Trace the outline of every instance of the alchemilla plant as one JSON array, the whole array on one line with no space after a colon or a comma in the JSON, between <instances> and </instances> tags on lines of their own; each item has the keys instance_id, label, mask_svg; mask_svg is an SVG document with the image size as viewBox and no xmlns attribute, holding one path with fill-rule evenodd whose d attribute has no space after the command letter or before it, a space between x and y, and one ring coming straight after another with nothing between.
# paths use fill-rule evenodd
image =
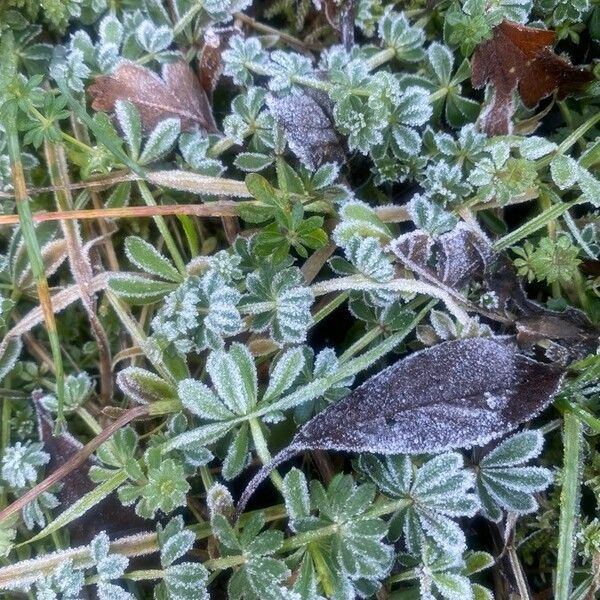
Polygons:
<instances>
[{"instance_id":1,"label":"alchemilla plant","mask_svg":"<svg viewBox=\"0 0 600 600\"><path fill-rule=\"evenodd\" d=\"M508 599L590 600L600 592L600 464L597 455L600 426L600 69L600 4L594 0L333 0L172 0L5 0L0 9L0 584L2 598L199 600Z\"/></svg>"}]
</instances>

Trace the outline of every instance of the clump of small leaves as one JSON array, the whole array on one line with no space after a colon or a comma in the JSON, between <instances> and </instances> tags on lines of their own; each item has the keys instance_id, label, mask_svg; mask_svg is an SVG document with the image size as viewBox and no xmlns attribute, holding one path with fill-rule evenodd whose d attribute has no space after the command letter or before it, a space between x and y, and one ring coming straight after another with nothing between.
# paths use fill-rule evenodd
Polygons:
<instances>
[{"instance_id":1,"label":"clump of small leaves","mask_svg":"<svg viewBox=\"0 0 600 600\"><path fill-rule=\"evenodd\" d=\"M188 600L352 600L359 598L474 600L513 598L589 599L600 593L600 462L597 457L600 428L600 71L600 6L587 0L302 1L158 0L9 0L0 7L0 586L2 597Z\"/></svg>"}]
</instances>

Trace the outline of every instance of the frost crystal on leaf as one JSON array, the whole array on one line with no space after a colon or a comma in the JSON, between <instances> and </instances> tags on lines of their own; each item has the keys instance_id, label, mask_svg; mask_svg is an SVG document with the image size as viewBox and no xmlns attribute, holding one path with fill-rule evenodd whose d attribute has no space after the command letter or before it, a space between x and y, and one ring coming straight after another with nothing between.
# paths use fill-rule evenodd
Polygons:
<instances>
[{"instance_id":1,"label":"frost crystal on leaf","mask_svg":"<svg viewBox=\"0 0 600 600\"><path fill-rule=\"evenodd\" d=\"M462 455L455 453L448 453L433 457L416 470L408 456L398 457L388 457L384 461L372 455L362 455L359 460L359 466L376 484L382 492L395 498L405 498L410 501L405 508L396 512L390 523L390 537L396 539L403 534L409 549L412 553L418 554L426 539L431 539L438 546L451 554L462 554L465 548L465 537L459 526L453 519L463 516L473 516L479 508L478 500L473 493L474 479L473 475L463 467Z\"/></svg>"},{"instance_id":2,"label":"frost crystal on leaf","mask_svg":"<svg viewBox=\"0 0 600 600\"><path fill-rule=\"evenodd\" d=\"M304 342L308 328L312 323L312 316L310 310L315 297L309 287L304 286L301 272L296 267L280 270L276 270L268 264L264 267L248 275L245 282L249 293L241 299L240 307L245 312L252 315L252 330L260 332L269 330L271 337L280 344Z\"/></svg>"},{"instance_id":3,"label":"frost crystal on leaf","mask_svg":"<svg viewBox=\"0 0 600 600\"><path fill-rule=\"evenodd\" d=\"M2 465L1 474L3 480L16 490L24 488L28 483L35 483L38 477L38 469L50 461L50 455L42 450L43 446L41 443L34 443L28 442L24 444L17 441L14 445L5 448L2 458Z\"/></svg>"},{"instance_id":4,"label":"frost crystal on leaf","mask_svg":"<svg viewBox=\"0 0 600 600\"><path fill-rule=\"evenodd\" d=\"M547 469L541 467L525 466L523 465L540 454L543 444L543 434L539 431L523 431L504 440L490 451L480 460L476 471L477 477L476 491L480 500L482 513L490 520L497 522L503 518L503 510L519 514L534 512L538 507L534 494L547 488L553 480L552 473Z\"/></svg>"},{"instance_id":5,"label":"frost crystal on leaf","mask_svg":"<svg viewBox=\"0 0 600 600\"><path fill-rule=\"evenodd\" d=\"M154 334L172 342L180 352L185 353L192 351L198 352L206 348L221 348L225 337L236 335L241 330L242 324L241 317L236 307L240 298L239 292L234 288L227 285L220 275L212 270L202 277L190 277L175 291L167 296L163 305L157 313L152 322Z\"/></svg>"}]
</instances>

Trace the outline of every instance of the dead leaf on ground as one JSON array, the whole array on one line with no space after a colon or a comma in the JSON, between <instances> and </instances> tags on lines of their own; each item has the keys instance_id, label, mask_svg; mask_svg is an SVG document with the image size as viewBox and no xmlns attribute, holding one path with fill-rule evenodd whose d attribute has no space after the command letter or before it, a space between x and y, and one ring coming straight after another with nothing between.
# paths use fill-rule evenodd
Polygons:
<instances>
[{"instance_id":1,"label":"dead leaf on ground","mask_svg":"<svg viewBox=\"0 0 600 600\"><path fill-rule=\"evenodd\" d=\"M65 527L69 533L71 544L75 546L87 544L99 533L104 530L113 538L136 534L153 528L152 523L139 517L132 508L123 506L114 491ZM67 431L54 436L54 423L49 413L44 409L39 400L39 395L34 395L34 407L36 412L39 438L44 445L44 450L50 454L50 461L46 467L48 472L53 472L63 465L72 455L83 449L83 444ZM80 466L68 474L62 481L62 486L57 494L63 510L69 507L95 487L88 475L89 470L96 462L91 456Z\"/></svg>"},{"instance_id":2,"label":"dead leaf on ground","mask_svg":"<svg viewBox=\"0 0 600 600\"><path fill-rule=\"evenodd\" d=\"M467 310L476 310L488 317L505 323L515 328L518 342L522 349L530 351L534 345L549 339L564 348L564 360L568 362L584 357L597 350L600 334L600 329L592 323L585 313L571 306L563 311L554 311L528 298L514 266L504 253L495 252L489 241L464 223L459 223L453 230L435 238L423 231L419 230L402 235L390 244L390 249L404 265L419 277L446 291L467 306ZM496 312L484 311L468 303L464 291L465 285L476 281L482 292L494 292L498 306Z\"/></svg>"},{"instance_id":3,"label":"dead leaf on ground","mask_svg":"<svg viewBox=\"0 0 600 600\"><path fill-rule=\"evenodd\" d=\"M345 398L331 405L312 419L299 431L290 444L250 481L240 501L238 514L261 482L276 465L305 450L329 450L386 454L420 454L481 445L514 429L520 424L531 419L550 404L559 388L564 371L557 366L539 362L520 354L514 336L499 336L490 338L472 338L446 342L411 355L370 378Z\"/></svg>"},{"instance_id":4,"label":"dead leaf on ground","mask_svg":"<svg viewBox=\"0 0 600 600\"><path fill-rule=\"evenodd\" d=\"M499 135L511 133L512 127L512 116L514 111L513 92L517 90L525 106L529 108L535 107L541 100L556 91L559 98L563 98L593 80L591 72L573 65L566 59L554 53L552 48L556 35L554 31L529 27L510 21L505 20L495 28L493 38L484 42L476 49L472 61L472 83L475 88L482 88L487 82L493 86L493 96L481 116L481 128L490 135Z\"/></svg>"},{"instance_id":5,"label":"dead leaf on ground","mask_svg":"<svg viewBox=\"0 0 600 600\"><path fill-rule=\"evenodd\" d=\"M207 29L204 35L204 44L198 53L199 77L200 83L208 98L211 98L223 70L222 52L228 48L228 43L231 37L240 31L236 27L213 28Z\"/></svg>"},{"instance_id":6,"label":"dead leaf on ground","mask_svg":"<svg viewBox=\"0 0 600 600\"><path fill-rule=\"evenodd\" d=\"M267 96L267 105L269 110L279 125L284 129L289 146L292 151L307 168L314 170L324 163L329 162L344 163L345 155L338 137L333 125L333 116L331 112L331 103L327 95L319 90L308 90L292 93L282 97Z\"/></svg>"},{"instance_id":7,"label":"dead leaf on ground","mask_svg":"<svg viewBox=\"0 0 600 600\"><path fill-rule=\"evenodd\" d=\"M92 99L92 108L97 111L114 112L116 100L125 100L134 104L139 111L143 126L147 131L151 130L161 121L168 118L180 118L182 131L200 131L212 133L217 131L211 107L206 94L202 88L198 79L185 61L163 65L162 77L149 69L131 62L122 62L115 70L113 74L99 76L88 89Z\"/></svg>"}]
</instances>

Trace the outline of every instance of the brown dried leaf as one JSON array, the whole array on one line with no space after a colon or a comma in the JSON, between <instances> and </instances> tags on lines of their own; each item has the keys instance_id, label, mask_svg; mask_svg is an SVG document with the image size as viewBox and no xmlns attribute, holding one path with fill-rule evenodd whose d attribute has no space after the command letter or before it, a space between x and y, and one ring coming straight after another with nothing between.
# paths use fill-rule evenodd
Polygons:
<instances>
[{"instance_id":1,"label":"brown dried leaf","mask_svg":"<svg viewBox=\"0 0 600 600\"><path fill-rule=\"evenodd\" d=\"M112 75L100 75L88 89L92 99L92 108L97 111L113 112L117 100L125 100L133 103L139 111L143 126L147 130L151 130L161 121L169 117L180 119L182 131L191 131L216 132L217 130L209 101L197 78L185 61L179 61L174 63L163 65L162 78L149 69L131 62L122 62Z\"/></svg>"},{"instance_id":2,"label":"brown dried leaf","mask_svg":"<svg viewBox=\"0 0 600 600\"><path fill-rule=\"evenodd\" d=\"M222 53L228 46L229 39L239 31L234 27L225 27L223 28L208 28L204 34L204 43L201 49L198 53L199 75L200 84L209 98L212 98L212 95L223 70Z\"/></svg>"},{"instance_id":3,"label":"brown dried leaf","mask_svg":"<svg viewBox=\"0 0 600 600\"><path fill-rule=\"evenodd\" d=\"M555 54L551 46L555 40L555 31L532 28L510 21L505 20L495 28L493 38L484 42L476 49L472 61L472 83L475 88L481 88L487 83L491 83L494 89L491 101L481 114L481 125L483 130L490 135L509 134L512 129L511 117L514 111L513 92L517 89L525 106L533 108L544 98L556 91L559 98L563 98L592 80L594 75L582 68L573 66L568 60Z\"/></svg>"}]
</instances>

